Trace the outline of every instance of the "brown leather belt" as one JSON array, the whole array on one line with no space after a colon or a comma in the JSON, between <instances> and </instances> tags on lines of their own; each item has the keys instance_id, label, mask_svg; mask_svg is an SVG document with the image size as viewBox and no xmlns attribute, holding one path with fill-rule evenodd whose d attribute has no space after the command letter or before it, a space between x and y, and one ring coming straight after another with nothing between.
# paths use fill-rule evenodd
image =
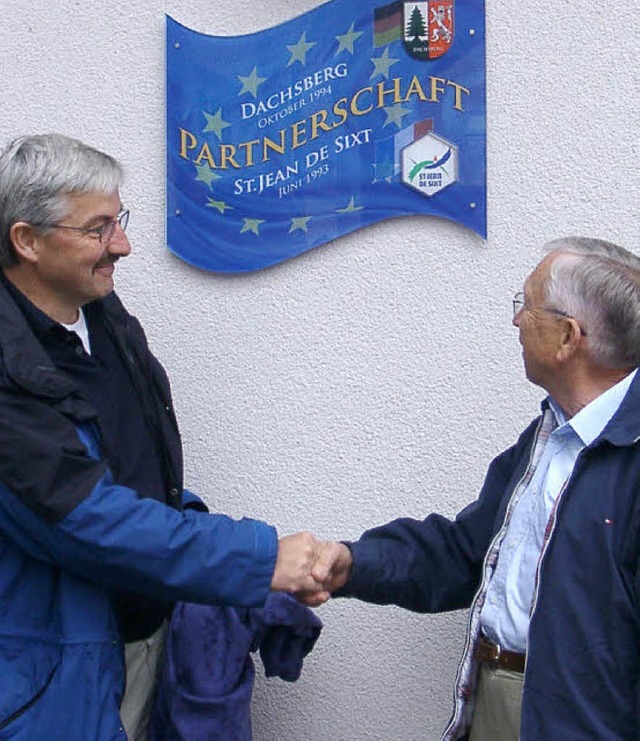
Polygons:
<instances>
[{"instance_id":1,"label":"brown leather belt","mask_svg":"<svg viewBox=\"0 0 640 741\"><path fill-rule=\"evenodd\" d=\"M477 646L476 655L477 660L493 668L501 668L520 673L524 673L526 654L508 651L482 637L481 637Z\"/></svg>"}]
</instances>

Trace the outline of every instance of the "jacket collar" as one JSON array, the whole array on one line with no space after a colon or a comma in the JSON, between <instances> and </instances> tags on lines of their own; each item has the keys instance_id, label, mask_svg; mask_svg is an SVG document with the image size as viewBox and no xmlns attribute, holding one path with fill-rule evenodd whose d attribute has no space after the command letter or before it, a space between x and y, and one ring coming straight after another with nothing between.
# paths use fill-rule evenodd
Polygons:
<instances>
[{"instance_id":1,"label":"jacket collar","mask_svg":"<svg viewBox=\"0 0 640 741\"><path fill-rule=\"evenodd\" d=\"M60 328L57 322L41 312L22 294L14 295L19 290L8 285L9 281L0 270L0 386L18 386L30 394L52 401L58 401L79 395L76 386L68 375L56 367L43 347L36 333L55 331ZM123 313L119 299L113 294L100 302L105 308L109 307L110 313ZM96 415L88 410L86 403L79 403L77 398L72 405L78 418L88 418ZM26 317L25 312L29 312L30 322Z\"/></svg>"},{"instance_id":2,"label":"jacket collar","mask_svg":"<svg viewBox=\"0 0 640 741\"><path fill-rule=\"evenodd\" d=\"M71 394L74 388L70 379L55 367L46 352L38 341L25 316L16 303L5 283L6 279L3 275L0 281L0 347L2 351L2 385L14 384L35 395L51 399L61 399Z\"/></svg>"},{"instance_id":3,"label":"jacket collar","mask_svg":"<svg viewBox=\"0 0 640 741\"><path fill-rule=\"evenodd\" d=\"M618 409L602 432L588 447L595 447L606 441L613 445L623 447L628 446L640 441L640 373L637 373L630 386L628 391ZM549 396L541 403L543 413L551 408Z\"/></svg>"},{"instance_id":4,"label":"jacket collar","mask_svg":"<svg viewBox=\"0 0 640 741\"><path fill-rule=\"evenodd\" d=\"M603 431L599 438L592 444L596 445L600 441L607 441L616 446L627 446L640 441L640 373L637 373L628 391L619 408Z\"/></svg>"}]
</instances>

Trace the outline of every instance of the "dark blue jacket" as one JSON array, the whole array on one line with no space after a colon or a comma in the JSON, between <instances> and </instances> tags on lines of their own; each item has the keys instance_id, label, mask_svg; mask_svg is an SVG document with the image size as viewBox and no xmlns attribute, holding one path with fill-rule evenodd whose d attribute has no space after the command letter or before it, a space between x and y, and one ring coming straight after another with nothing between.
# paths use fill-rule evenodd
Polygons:
<instances>
[{"instance_id":1,"label":"dark blue jacket","mask_svg":"<svg viewBox=\"0 0 640 741\"><path fill-rule=\"evenodd\" d=\"M305 656L311 651L321 633L322 623L316 615L287 594L271 593L263 608L238 608L178 603L172 614L148 735L148 741L251 741L252 735L250 710L255 670L250 653L259 650L267 677L277 676L289 682L299 679Z\"/></svg>"},{"instance_id":2,"label":"dark blue jacket","mask_svg":"<svg viewBox=\"0 0 640 741\"><path fill-rule=\"evenodd\" d=\"M638 373L620 408L598 439L581 451L570 479L559 496L538 567L530 624L522 710L521 741L627 741L640 738L638 701L640 662L640 377ZM472 711L477 668L473 653L479 633L479 614L509 516L512 493L531 465L532 451L550 414L545 404L543 414L522 433L517 444L492 461L479 499L463 510L454 521L433 514L423 521L402 519L366 532L358 542L351 544L354 560L352 579L341 593L379 604L395 604L419 612L438 612L471 607L465 651L458 670L453 717L443 736L447 741L466 738Z\"/></svg>"},{"instance_id":3,"label":"dark blue jacket","mask_svg":"<svg viewBox=\"0 0 640 741\"><path fill-rule=\"evenodd\" d=\"M268 595L277 552L276 530L262 522L245 519L240 521L201 512L199 499L181 488L181 457L166 375L148 349L140 324L127 314L114 294L104 303L113 330L150 396L152 406L145 409L163 442L173 485L166 502L139 498L134 490L118 485L100 452L99 419L67 377L53 366L4 286L0 285L0 739L19 741L104 741L125 738L118 714L124 686L123 652L114 611L114 595L117 590L133 590L154 599L261 606Z\"/></svg>"}]
</instances>

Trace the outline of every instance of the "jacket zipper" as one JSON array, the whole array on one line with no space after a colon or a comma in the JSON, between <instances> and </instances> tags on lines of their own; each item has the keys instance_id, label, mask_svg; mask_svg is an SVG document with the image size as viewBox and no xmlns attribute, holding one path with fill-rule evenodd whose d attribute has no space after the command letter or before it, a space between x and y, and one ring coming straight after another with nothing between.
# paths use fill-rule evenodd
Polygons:
<instances>
[{"instance_id":1,"label":"jacket zipper","mask_svg":"<svg viewBox=\"0 0 640 741\"><path fill-rule=\"evenodd\" d=\"M458 689L461 677L462 668L468 656L471 645L471 631L473 616L476 604L487 582L487 562L494 545L503 535L513 497L530 470L540 431L545 420L543 414L534 435L528 463L520 479L513 488L501 527L492 540L484 557L482 569L483 577L469 610L467 623L465 647L458 665L454 687L454 711L449 723L442 735L443 740L453 729L459 704ZM526 669L526 657L525 659L525 671Z\"/></svg>"},{"instance_id":2,"label":"jacket zipper","mask_svg":"<svg viewBox=\"0 0 640 741\"><path fill-rule=\"evenodd\" d=\"M44 686L24 705L0 723L0 730L4 729L25 713L38 702L48 688L57 669L57 665L51 672Z\"/></svg>"}]
</instances>

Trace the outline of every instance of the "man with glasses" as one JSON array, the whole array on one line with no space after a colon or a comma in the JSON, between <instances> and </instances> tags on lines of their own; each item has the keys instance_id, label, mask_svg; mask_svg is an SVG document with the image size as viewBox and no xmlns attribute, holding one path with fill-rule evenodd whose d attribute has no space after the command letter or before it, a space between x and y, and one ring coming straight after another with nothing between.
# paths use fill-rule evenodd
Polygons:
<instances>
[{"instance_id":1,"label":"man with glasses","mask_svg":"<svg viewBox=\"0 0 640 741\"><path fill-rule=\"evenodd\" d=\"M527 427L514 446L492 461L480 496L452 521L435 514L422 521L401 519L367 532L356 543L326 544L322 559L312 573L336 596L349 596L379 604L396 604L417 612L438 612L470 607L467 639L458 672L452 718L442 737L447 741L624 741L640 734L639 694L640 660L640 382L640 258L609 242L573 237L549 243L548 252L513 300L513 324L518 328L527 378L547 391L540 416ZM314 595L306 603L317 604L325 595Z\"/></svg>"},{"instance_id":2,"label":"man with glasses","mask_svg":"<svg viewBox=\"0 0 640 741\"><path fill-rule=\"evenodd\" d=\"M112 157L60 134L19 138L0 155L0 735L17 741L60 740L145 739L147 718L167 616L176 600L209 604L262 605L270 590L318 589L310 574L319 546L309 533L278 538L274 528L260 521L209 514L200 499L183 488L181 445L167 377L150 350L139 322L128 314L113 290L116 262L132 251L125 232L130 218L120 199L122 168Z\"/></svg>"}]
</instances>

